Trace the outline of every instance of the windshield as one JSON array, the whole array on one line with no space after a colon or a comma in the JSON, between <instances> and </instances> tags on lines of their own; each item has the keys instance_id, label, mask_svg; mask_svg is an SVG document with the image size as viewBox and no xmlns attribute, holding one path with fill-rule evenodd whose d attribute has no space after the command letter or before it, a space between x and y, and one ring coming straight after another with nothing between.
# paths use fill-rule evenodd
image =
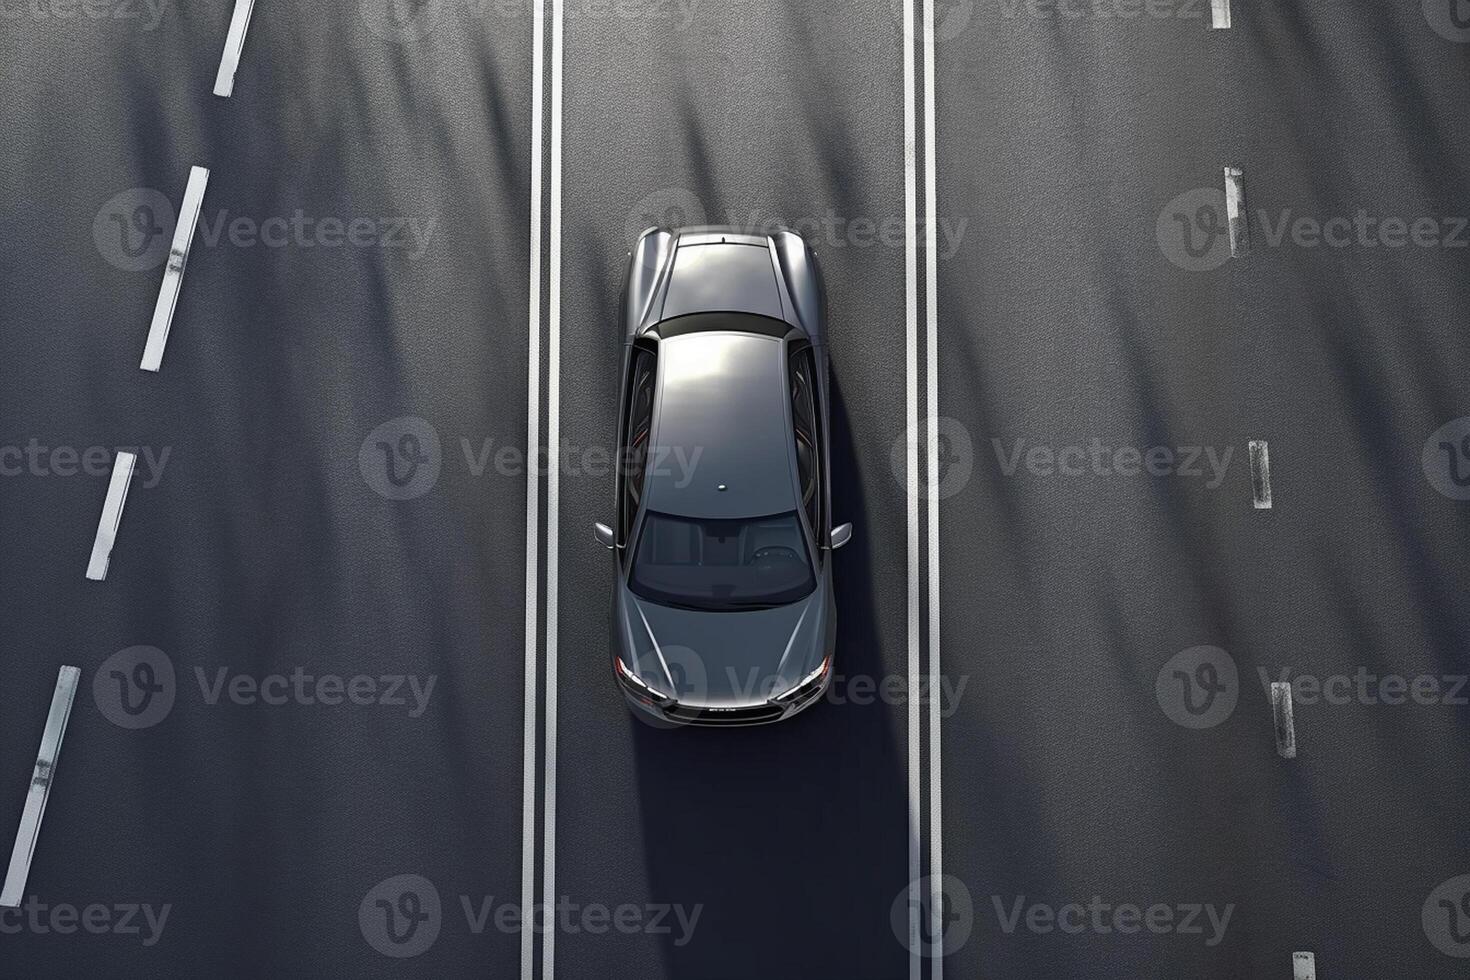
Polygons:
<instances>
[{"instance_id":1,"label":"windshield","mask_svg":"<svg viewBox=\"0 0 1470 980\"><path fill-rule=\"evenodd\" d=\"M810 594L816 586L802 531L795 512L760 518L726 519L699 519L649 512L642 530L630 578L631 591L645 599L677 606L719 611L758 609L794 602Z\"/></svg>"}]
</instances>

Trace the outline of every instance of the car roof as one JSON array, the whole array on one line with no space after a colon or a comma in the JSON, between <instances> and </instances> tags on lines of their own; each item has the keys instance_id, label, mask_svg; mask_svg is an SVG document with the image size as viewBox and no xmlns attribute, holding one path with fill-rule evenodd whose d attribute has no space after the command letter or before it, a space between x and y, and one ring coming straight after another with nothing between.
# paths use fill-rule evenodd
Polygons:
<instances>
[{"instance_id":1,"label":"car roof","mask_svg":"<svg viewBox=\"0 0 1470 980\"><path fill-rule=\"evenodd\" d=\"M795 510L797 504L784 367L785 344L778 338L737 331L694 332L665 339L660 345L654 431L648 463L647 506L652 510L684 516L712 518L758 517Z\"/></svg>"}]
</instances>

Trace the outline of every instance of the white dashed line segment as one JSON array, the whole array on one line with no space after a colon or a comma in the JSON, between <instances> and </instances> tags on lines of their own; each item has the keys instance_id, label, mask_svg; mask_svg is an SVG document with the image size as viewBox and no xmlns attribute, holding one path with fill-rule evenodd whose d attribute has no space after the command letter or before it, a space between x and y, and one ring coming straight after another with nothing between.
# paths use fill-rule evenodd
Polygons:
<instances>
[{"instance_id":1,"label":"white dashed line segment","mask_svg":"<svg viewBox=\"0 0 1470 980\"><path fill-rule=\"evenodd\" d=\"M1278 753L1282 758L1291 759L1296 757L1296 739L1294 729L1292 690L1291 684L1287 682L1271 682L1270 690L1277 747Z\"/></svg>"},{"instance_id":2,"label":"white dashed line segment","mask_svg":"<svg viewBox=\"0 0 1470 980\"><path fill-rule=\"evenodd\" d=\"M253 7L255 0L236 0L213 90L214 95L227 98L232 95L236 73L238 68Z\"/></svg>"},{"instance_id":3,"label":"white dashed line segment","mask_svg":"<svg viewBox=\"0 0 1470 980\"><path fill-rule=\"evenodd\" d=\"M106 578L112 552L137 458L135 453L120 451L115 458L104 503L100 517L86 574L87 580L102 581Z\"/></svg>"},{"instance_id":4,"label":"white dashed line segment","mask_svg":"<svg viewBox=\"0 0 1470 980\"><path fill-rule=\"evenodd\" d=\"M0 906L15 908L23 901L28 877L64 736L79 680L80 672L76 666L62 666L59 670L35 765L3 886L0 890Z\"/></svg>"},{"instance_id":5,"label":"white dashed line segment","mask_svg":"<svg viewBox=\"0 0 1470 980\"><path fill-rule=\"evenodd\" d=\"M1248 443L1248 448L1251 471L1253 498L1254 509L1271 509L1273 505L1270 476L1269 449L1267 441L1253 440Z\"/></svg>"},{"instance_id":6,"label":"white dashed line segment","mask_svg":"<svg viewBox=\"0 0 1470 980\"><path fill-rule=\"evenodd\" d=\"M1237 258L1249 251L1250 244L1248 215L1243 184L1243 169L1236 167L1224 167L1224 174L1230 250L1231 258Z\"/></svg>"},{"instance_id":7,"label":"white dashed line segment","mask_svg":"<svg viewBox=\"0 0 1470 980\"><path fill-rule=\"evenodd\" d=\"M206 167L194 166L191 171L180 208L165 269L140 366L142 370L153 372L159 371L181 287L191 244L193 239L210 173Z\"/></svg>"}]
</instances>

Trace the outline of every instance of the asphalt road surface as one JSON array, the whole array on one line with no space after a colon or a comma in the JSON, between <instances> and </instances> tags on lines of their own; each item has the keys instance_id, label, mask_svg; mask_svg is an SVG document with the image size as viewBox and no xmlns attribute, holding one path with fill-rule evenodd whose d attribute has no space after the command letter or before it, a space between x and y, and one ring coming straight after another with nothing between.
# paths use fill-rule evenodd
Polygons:
<instances>
[{"instance_id":1,"label":"asphalt road surface","mask_svg":"<svg viewBox=\"0 0 1470 980\"><path fill-rule=\"evenodd\" d=\"M1470 21L1450 0L1271 5L1235 0L1231 28L1213 31L1207 0L940 0L926 44L922 4L857 3L571 0L538 16L529 0L256 4L231 98L211 96L231 5L15 0L0 13L0 841L11 841L60 664L83 672L21 909L0 914L0 976L347 976L659 978L1288 978L1301 951L1321 978L1462 977L1470 950L1470 656L1470 394L1470 103ZM653 223L796 227L823 262L831 309L834 517L858 530L837 559L839 653L832 695L788 724L730 731L654 729L629 715L612 680L607 627L612 565L589 531L611 511L620 274L636 232ZM190 166L212 171L161 372L137 369ZM83 577L117 448L140 455L105 582ZM1248 247L1232 258L1223 167L1243 170ZM1292 681L1295 757L1282 757L1268 683ZM1270 508L1251 460L1251 442L1269 444ZM907 472L908 432L925 471Z\"/></svg>"}]
</instances>

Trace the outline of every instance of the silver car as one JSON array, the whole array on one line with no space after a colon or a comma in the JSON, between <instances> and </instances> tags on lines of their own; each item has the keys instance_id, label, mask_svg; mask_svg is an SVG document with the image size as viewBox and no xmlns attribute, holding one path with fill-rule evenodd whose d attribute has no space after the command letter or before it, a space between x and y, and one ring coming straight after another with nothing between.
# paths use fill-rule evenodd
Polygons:
<instances>
[{"instance_id":1,"label":"silver car","mask_svg":"<svg viewBox=\"0 0 1470 980\"><path fill-rule=\"evenodd\" d=\"M830 683L836 631L831 553L851 539L851 524L832 525L830 507L828 357L821 278L807 244L795 233L751 234L716 227L645 231L630 254L622 308L623 352L614 522L595 525L596 538L615 553L617 581L613 606L614 672L633 709L668 724L745 725L782 720L817 701Z\"/></svg>"}]
</instances>

